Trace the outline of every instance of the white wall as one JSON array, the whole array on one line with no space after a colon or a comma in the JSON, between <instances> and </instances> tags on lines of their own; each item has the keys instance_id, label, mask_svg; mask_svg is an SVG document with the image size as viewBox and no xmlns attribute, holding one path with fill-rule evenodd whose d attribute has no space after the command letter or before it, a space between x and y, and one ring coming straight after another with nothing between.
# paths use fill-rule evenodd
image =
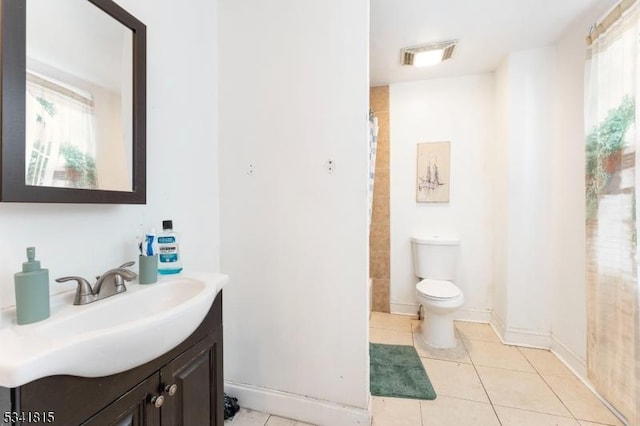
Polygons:
<instances>
[{"instance_id":1,"label":"white wall","mask_svg":"<svg viewBox=\"0 0 640 426\"><path fill-rule=\"evenodd\" d=\"M239 397L242 406L318 424L344 425L368 424L368 347L367 234L368 1L295 2L291 1L225 0L220 1L220 105L221 207L222 269L233 278L225 293L225 375L227 392ZM336 163L334 173L328 173L325 165L330 158Z\"/></svg>"},{"instance_id":2,"label":"white wall","mask_svg":"<svg viewBox=\"0 0 640 426\"><path fill-rule=\"evenodd\" d=\"M507 120L508 150L507 221L501 225L506 227L506 245L503 249L507 257L507 307L503 337L508 342L548 346L551 326L549 280L551 241L551 226L552 148L553 144L552 123L554 47L544 47L511 53L507 59L508 85L508 115Z\"/></svg>"},{"instance_id":3,"label":"white wall","mask_svg":"<svg viewBox=\"0 0 640 426\"><path fill-rule=\"evenodd\" d=\"M416 231L457 233L461 237L463 251L457 281L468 299L458 318L487 320L490 309L503 338L510 342L548 347L551 343L552 299L560 312L565 302L555 302L560 295L554 289L564 287L552 281L552 274L566 273L568 267L555 259L564 259L563 251L576 253L574 236L560 233L563 245L558 246L558 237L552 236L552 223L574 221L571 230L583 234L583 216L573 217L577 207L583 210L582 189L566 188L583 182L583 164L566 168L560 174L573 170L573 176L557 176L557 150L567 149L554 132L553 108L554 102L578 115L582 115L582 105L563 105L554 95L555 48L548 47L511 53L500 65L494 75L432 80L392 85L390 90L391 128L391 178L393 189L391 196L392 244L391 290L392 312L415 313L415 281L412 269L409 238ZM443 204L415 204L415 168L416 142L452 140L452 182L451 203ZM579 341L584 332L578 315L561 325L576 322L577 327L567 332L569 341ZM580 137L579 144L564 155L564 163L573 157L583 158L583 143ZM581 309L584 316L584 287L570 305ZM565 210L571 197L578 199L571 210ZM560 290L563 300L571 295Z\"/></svg>"},{"instance_id":4,"label":"white wall","mask_svg":"<svg viewBox=\"0 0 640 426\"><path fill-rule=\"evenodd\" d=\"M615 0L602 1L598 7L576 21L557 42L557 64L555 72L554 123L554 150L552 220L553 247L551 269L553 349L579 373L586 377L586 304L585 263L585 192L584 181L585 153L584 104L585 37L591 25L613 6Z\"/></svg>"},{"instance_id":5,"label":"white wall","mask_svg":"<svg viewBox=\"0 0 640 426\"><path fill-rule=\"evenodd\" d=\"M219 218L217 124L217 36L214 24L217 16L216 3L206 0L195 0L190 7L176 8L174 3L164 0L119 0L120 4L146 24L148 29L147 124L148 204L140 206L112 205L83 205L0 203L0 304L3 308L14 304L13 274L20 270L27 246L34 245L44 268L49 268L52 292L73 288L72 284L64 285L53 282L53 278L65 275L79 275L90 278L136 256L135 236L140 226L161 228L161 219L173 219L177 230L182 236L182 248L185 270L219 270Z\"/></svg>"},{"instance_id":6,"label":"white wall","mask_svg":"<svg viewBox=\"0 0 640 426\"><path fill-rule=\"evenodd\" d=\"M458 272L455 281L465 295L465 306L458 314L460 318L483 321L488 321L491 306L492 258L492 174L494 160L490 154L490 144L494 138L494 80L491 74L396 84L390 86L390 125L391 131L390 158L391 200L391 312L416 314L418 303L415 297L415 285L418 281L413 272L410 238L415 232L436 233L442 235L457 235L461 241ZM451 141L451 179L450 202L445 204L416 203L416 166L417 142Z\"/></svg>"},{"instance_id":7,"label":"white wall","mask_svg":"<svg viewBox=\"0 0 640 426\"><path fill-rule=\"evenodd\" d=\"M495 83L495 114L496 136L490 146L490 154L494 161L491 190L493 197L493 221L492 225L493 237L493 282L492 297L493 307L492 316L496 317L498 322L504 324L507 317L508 283L507 277L509 260L507 246L508 237L506 223L508 223L509 156L509 92L510 88L509 81L509 69L507 57L505 58L494 73Z\"/></svg>"},{"instance_id":8,"label":"white wall","mask_svg":"<svg viewBox=\"0 0 640 426\"><path fill-rule=\"evenodd\" d=\"M501 63L495 72L496 82L495 98L496 106L496 140L491 144L495 160L494 181L494 220L493 224L494 280L492 323L505 342L516 344L549 347L551 330L549 275L551 258L551 227L552 156L553 136L552 132L553 78L555 48L550 47L511 52Z\"/></svg>"},{"instance_id":9,"label":"white wall","mask_svg":"<svg viewBox=\"0 0 640 426\"><path fill-rule=\"evenodd\" d=\"M493 323L507 342L549 347L561 356L573 369L584 377L586 353L585 249L584 224L584 84L585 38L590 26L614 4L614 0L607 0L574 23L554 46L510 53L496 72L497 138L496 153L503 152L508 172L504 190L497 194L494 252L496 256Z\"/></svg>"},{"instance_id":10,"label":"white wall","mask_svg":"<svg viewBox=\"0 0 640 426\"><path fill-rule=\"evenodd\" d=\"M585 37L590 26L614 4L615 0L602 0L597 8L577 20L553 46L510 53L495 70L493 98L469 89L478 76L391 85L391 210L392 230L391 289L392 311L413 314L415 310L414 278L411 267L409 235L415 230L445 229L454 232L467 220L485 211L492 215L490 222L479 220L476 234L461 237L464 248L470 239L493 241L476 262L490 265L483 275L472 274L458 281L468 298L466 308L492 309L493 322L508 342L552 348L579 373L584 372L586 353L586 310L584 274L584 85ZM415 203L415 143L429 141L452 140L452 171L464 174L454 178L450 205L420 205ZM478 203L468 195L475 192L488 196L486 201L460 208L459 202ZM487 162L489 170L474 170L466 161L471 158ZM462 185L469 175L483 182L476 186ZM477 125L478 120L491 120L492 108L495 112L494 123ZM489 301L483 304L480 294L489 294ZM463 257L461 268L472 268ZM455 151L463 143L462 153Z\"/></svg>"}]
</instances>

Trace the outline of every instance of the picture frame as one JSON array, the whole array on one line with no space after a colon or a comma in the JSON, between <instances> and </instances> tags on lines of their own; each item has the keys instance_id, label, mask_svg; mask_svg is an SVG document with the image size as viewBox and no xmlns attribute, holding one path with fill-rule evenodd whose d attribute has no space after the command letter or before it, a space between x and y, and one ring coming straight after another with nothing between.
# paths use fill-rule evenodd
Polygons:
<instances>
[{"instance_id":1,"label":"picture frame","mask_svg":"<svg viewBox=\"0 0 640 426\"><path fill-rule=\"evenodd\" d=\"M416 190L416 202L421 203L448 203L450 199L450 141L443 142L426 142L417 144L417 167Z\"/></svg>"}]
</instances>

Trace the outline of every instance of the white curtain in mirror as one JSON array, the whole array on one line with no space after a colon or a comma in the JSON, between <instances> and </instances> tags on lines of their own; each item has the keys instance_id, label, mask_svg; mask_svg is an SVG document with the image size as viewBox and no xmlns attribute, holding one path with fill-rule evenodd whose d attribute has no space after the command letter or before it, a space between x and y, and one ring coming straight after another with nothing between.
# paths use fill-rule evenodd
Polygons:
<instances>
[{"instance_id":1,"label":"white curtain in mirror","mask_svg":"<svg viewBox=\"0 0 640 426\"><path fill-rule=\"evenodd\" d=\"M97 188L97 178L95 162L96 150L94 104L91 95L80 90L33 73L27 73L26 120L25 126L26 134L26 185L64 187Z\"/></svg>"},{"instance_id":2,"label":"white curtain in mirror","mask_svg":"<svg viewBox=\"0 0 640 426\"><path fill-rule=\"evenodd\" d=\"M84 152L83 161L76 161L80 154L72 152L75 157L69 168L92 170L90 176L85 171L82 178L75 177L73 182L60 182L61 172L49 170L32 176L39 176L30 180L27 173L27 184L41 186L64 186L78 188L121 191L133 191L133 34L131 30L87 0L28 0L26 4L26 61L27 69L45 79L78 93L91 100L93 121L92 139L86 142L74 141L73 146L91 145L90 151ZM85 128L82 118L79 123L68 127ZM33 145L35 141L29 140L26 145ZM26 152L28 164L30 153ZM32 125L27 118L27 126ZM75 132L73 136L82 136Z\"/></svg>"}]
</instances>

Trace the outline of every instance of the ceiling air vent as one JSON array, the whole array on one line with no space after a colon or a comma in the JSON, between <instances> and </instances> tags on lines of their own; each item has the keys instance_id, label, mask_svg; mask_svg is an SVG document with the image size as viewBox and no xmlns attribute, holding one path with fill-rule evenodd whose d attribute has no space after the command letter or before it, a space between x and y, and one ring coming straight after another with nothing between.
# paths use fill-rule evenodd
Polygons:
<instances>
[{"instance_id":1,"label":"ceiling air vent","mask_svg":"<svg viewBox=\"0 0 640 426\"><path fill-rule=\"evenodd\" d=\"M419 67L424 66L434 65L443 61L451 58L454 49L457 43L457 39L456 40L448 41L426 44L418 46L409 47L401 49L401 64Z\"/></svg>"},{"instance_id":2,"label":"ceiling air vent","mask_svg":"<svg viewBox=\"0 0 640 426\"><path fill-rule=\"evenodd\" d=\"M414 53L404 49L402 49L401 54L402 52L402 57L401 64L404 65L413 65Z\"/></svg>"}]
</instances>

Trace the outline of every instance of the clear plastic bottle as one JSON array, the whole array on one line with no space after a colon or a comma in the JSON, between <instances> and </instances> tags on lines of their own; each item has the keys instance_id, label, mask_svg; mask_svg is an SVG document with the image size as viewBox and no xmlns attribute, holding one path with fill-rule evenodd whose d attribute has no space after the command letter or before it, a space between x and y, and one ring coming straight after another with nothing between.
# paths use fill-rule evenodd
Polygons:
<instances>
[{"instance_id":1,"label":"clear plastic bottle","mask_svg":"<svg viewBox=\"0 0 640 426\"><path fill-rule=\"evenodd\" d=\"M179 251L179 242L178 235L173 230L172 220L165 220L162 222L163 230L157 237L157 244L159 257L158 260L158 272L163 275L176 274L182 271L182 266Z\"/></svg>"}]
</instances>

